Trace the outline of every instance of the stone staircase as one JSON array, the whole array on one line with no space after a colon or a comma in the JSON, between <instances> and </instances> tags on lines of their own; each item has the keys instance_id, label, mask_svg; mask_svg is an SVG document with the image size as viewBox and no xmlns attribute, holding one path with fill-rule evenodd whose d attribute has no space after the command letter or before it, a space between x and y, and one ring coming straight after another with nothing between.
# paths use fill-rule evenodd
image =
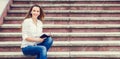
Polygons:
<instances>
[{"instance_id":1,"label":"stone staircase","mask_svg":"<svg viewBox=\"0 0 120 59\"><path fill-rule=\"evenodd\" d=\"M120 59L120 21L119 23L120 19L120 1L118 0L74 0L11 0L12 2L11 6L10 4L10 9L7 14L8 15L4 18L4 22L3 25L0 26L0 59L35 59L34 56L28 57L24 56L21 51L20 46L22 38L21 37L21 31L20 26L21 28L21 22L23 21L25 14L30 6L33 4L39 4L44 10L46 14L44 25L44 32L47 33L52 32L52 37L54 38L54 42L52 48L49 50L48 55L48 59Z\"/></svg>"}]
</instances>

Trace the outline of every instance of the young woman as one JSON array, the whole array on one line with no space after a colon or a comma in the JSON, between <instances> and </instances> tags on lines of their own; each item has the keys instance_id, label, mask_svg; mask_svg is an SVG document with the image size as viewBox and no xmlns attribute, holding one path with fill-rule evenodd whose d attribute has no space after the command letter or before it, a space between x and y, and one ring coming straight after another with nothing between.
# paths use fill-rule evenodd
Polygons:
<instances>
[{"instance_id":1,"label":"young woman","mask_svg":"<svg viewBox=\"0 0 120 59\"><path fill-rule=\"evenodd\" d=\"M42 25L44 24L42 23L44 18L44 13L41 7L40 6L35 4L36 5L31 6L31 7L28 12L25 18L25 19L22 24L22 37L23 41L22 39L22 45L21 46L23 54L27 56L27 55L34 56L36 55L37 56L36 59L47 59L47 52L52 45L53 41L51 37L49 36L44 38L40 38L41 35L43 35L42 31L43 29Z\"/></svg>"}]
</instances>

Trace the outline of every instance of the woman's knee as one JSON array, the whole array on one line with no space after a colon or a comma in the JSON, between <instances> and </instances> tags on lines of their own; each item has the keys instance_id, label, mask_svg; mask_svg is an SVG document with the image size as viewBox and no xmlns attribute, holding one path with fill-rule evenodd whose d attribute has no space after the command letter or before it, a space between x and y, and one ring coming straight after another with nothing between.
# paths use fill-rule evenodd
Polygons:
<instances>
[{"instance_id":1,"label":"woman's knee","mask_svg":"<svg viewBox=\"0 0 120 59\"><path fill-rule=\"evenodd\" d=\"M52 37L48 37L47 40L48 43L53 43L53 41Z\"/></svg>"},{"instance_id":2,"label":"woman's knee","mask_svg":"<svg viewBox=\"0 0 120 59\"><path fill-rule=\"evenodd\" d=\"M42 52L46 52L47 50L45 46L37 46L37 50L42 53Z\"/></svg>"},{"instance_id":3,"label":"woman's knee","mask_svg":"<svg viewBox=\"0 0 120 59\"><path fill-rule=\"evenodd\" d=\"M38 55L43 56L47 56L47 50L45 46L38 46Z\"/></svg>"}]
</instances>

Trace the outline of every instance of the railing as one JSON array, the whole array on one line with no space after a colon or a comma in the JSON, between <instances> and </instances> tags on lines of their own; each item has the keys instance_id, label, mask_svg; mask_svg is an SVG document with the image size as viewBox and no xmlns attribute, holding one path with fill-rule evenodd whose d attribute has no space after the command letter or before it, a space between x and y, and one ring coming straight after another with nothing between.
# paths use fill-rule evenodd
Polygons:
<instances>
[{"instance_id":1,"label":"railing","mask_svg":"<svg viewBox=\"0 0 120 59\"><path fill-rule=\"evenodd\" d=\"M14 0L1 0L0 3L0 25L4 24L3 23L4 18L7 14L7 12L10 8L9 7L13 1Z\"/></svg>"}]
</instances>

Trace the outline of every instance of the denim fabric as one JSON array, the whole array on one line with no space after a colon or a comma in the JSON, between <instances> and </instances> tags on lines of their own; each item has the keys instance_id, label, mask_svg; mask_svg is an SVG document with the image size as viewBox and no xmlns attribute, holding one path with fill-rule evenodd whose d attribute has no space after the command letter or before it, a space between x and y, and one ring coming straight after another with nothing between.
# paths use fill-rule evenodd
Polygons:
<instances>
[{"instance_id":1,"label":"denim fabric","mask_svg":"<svg viewBox=\"0 0 120 59\"><path fill-rule=\"evenodd\" d=\"M47 59L47 52L52 45L53 41L54 40L50 37L47 38L41 43L36 44L38 45L32 46L28 46L24 48L22 48L22 51L24 55L29 56L35 56L36 55L37 56L36 59Z\"/></svg>"}]
</instances>

